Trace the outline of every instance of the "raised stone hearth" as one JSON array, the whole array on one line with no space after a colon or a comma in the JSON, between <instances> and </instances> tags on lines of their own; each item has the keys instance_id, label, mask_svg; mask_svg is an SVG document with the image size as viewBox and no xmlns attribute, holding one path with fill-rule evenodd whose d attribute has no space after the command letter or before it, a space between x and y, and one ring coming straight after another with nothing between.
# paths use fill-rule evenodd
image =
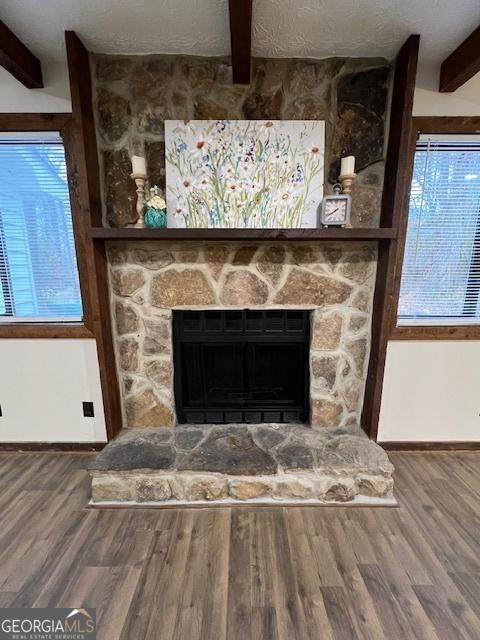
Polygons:
<instances>
[{"instance_id":1,"label":"raised stone hearth","mask_svg":"<svg viewBox=\"0 0 480 640\"><path fill-rule=\"evenodd\" d=\"M227 502L281 502L394 504L392 475L393 467L383 449L364 435L362 431L339 428L328 428L318 431L298 425L264 425L180 425L170 431L151 428L125 430L99 454L90 469L92 480L92 504L100 504L114 502L168 504Z\"/></svg>"}]
</instances>

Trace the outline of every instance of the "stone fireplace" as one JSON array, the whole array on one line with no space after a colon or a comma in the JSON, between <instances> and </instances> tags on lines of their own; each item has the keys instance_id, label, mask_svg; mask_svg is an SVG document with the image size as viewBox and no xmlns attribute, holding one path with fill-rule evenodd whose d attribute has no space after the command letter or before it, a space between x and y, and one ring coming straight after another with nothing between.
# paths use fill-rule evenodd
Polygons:
<instances>
[{"instance_id":1,"label":"stone fireplace","mask_svg":"<svg viewBox=\"0 0 480 640\"><path fill-rule=\"evenodd\" d=\"M377 252L371 244L318 242L292 243L212 243L128 242L109 245L113 325L124 414L124 431L107 445L91 466L93 504L123 503L174 504L305 502L394 505L392 467L385 452L359 428L370 343L371 312ZM185 421L185 406L179 422L174 381L179 362L173 346L179 310L195 316L194 326L205 326L205 312L220 326L227 321L221 312L255 320L258 331L275 330L275 322L286 323L289 314L298 330L302 319L309 324L303 335L307 370L306 401L308 424L262 413L259 420L248 420L248 408L239 419L235 401L222 407L230 417L210 411L191 413ZM297 375L301 358L287 363L292 376ZM191 351L188 359L179 366L196 367ZM286 379L281 375L273 382L280 388Z\"/></svg>"},{"instance_id":2,"label":"stone fireplace","mask_svg":"<svg viewBox=\"0 0 480 640\"><path fill-rule=\"evenodd\" d=\"M174 383L175 364L172 337L172 312L177 309L192 310L306 310L310 312L309 376L308 401L311 427L319 429L326 427L354 427L359 425L369 347L370 323L377 250L370 245L356 244L307 243L210 244L156 242L113 244L109 247L113 319L119 376L124 408L124 425L128 427L174 427L177 423Z\"/></svg>"},{"instance_id":3,"label":"stone fireplace","mask_svg":"<svg viewBox=\"0 0 480 640\"><path fill-rule=\"evenodd\" d=\"M290 501L333 502L392 503L392 467L385 452L359 429L370 348L371 316L378 248L375 242L289 241L173 241L144 239L107 242L113 331L125 429L100 453L91 470L93 502L189 503L225 501ZM354 154L358 176L352 189L352 227L375 227L379 225L384 168L385 132L392 64L383 59L276 60L252 59L252 83L248 86L232 85L230 59L157 56L92 56L94 101L103 192L104 226L125 227L136 223L135 186L130 178L132 154L146 156L150 183L165 189L164 119L326 120L325 193L329 192L338 175L340 156ZM305 347L305 414L297 416L302 424L279 424L263 412L259 424L250 423L244 412L238 425L234 415L211 420L207 412L198 419L211 422L205 426L177 411L175 383L180 355L174 353L173 326L175 312L254 312L306 312L309 339ZM281 388L286 379L280 375L263 386ZM296 417L281 414L279 422L297 422ZM270 360L270 366L282 366L282 360ZM299 359L292 368L294 376L301 365Z\"/></svg>"}]
</instances>

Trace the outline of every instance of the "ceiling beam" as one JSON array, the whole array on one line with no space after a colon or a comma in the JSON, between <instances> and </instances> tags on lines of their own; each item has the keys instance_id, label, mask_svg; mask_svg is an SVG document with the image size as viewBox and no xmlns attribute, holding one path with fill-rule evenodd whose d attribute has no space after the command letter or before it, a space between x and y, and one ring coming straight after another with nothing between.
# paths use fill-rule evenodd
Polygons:
<instances>
[{"instance_id":1,"label":"ceiling beam","mask_svg":"<svg viewBox=\"0 0 480 640\"><path fill-rule=\"evenodd\" d=\"M252 0L229 0L230 29L233 73L233 82L240 84L250 84L251 53L251 36L252 14Z\"/></svg>"},{"instance_id":2,"label":"ceiling beam","mask_svg":"<svg viewBox=\"0 0 480 640\"><path fill-rule=\"evenodd\" d=\"M44 87L40 62L23 43L7 26L4 22L0 20L0 63L5 69L25 86L30 89L37 88L42 88Z\"/></svg>"},{"instance_id":3,"label":"ceiling beam","mask_svg":"<svg viewBox=\"0 0 480 640\"><path fill-rule=\"evenodd\" d=\"M440 92L453 92L461 86L477 73L480 71L480 25L444 60L441 66L439 89Z\"/></svg>"}]
</instances>

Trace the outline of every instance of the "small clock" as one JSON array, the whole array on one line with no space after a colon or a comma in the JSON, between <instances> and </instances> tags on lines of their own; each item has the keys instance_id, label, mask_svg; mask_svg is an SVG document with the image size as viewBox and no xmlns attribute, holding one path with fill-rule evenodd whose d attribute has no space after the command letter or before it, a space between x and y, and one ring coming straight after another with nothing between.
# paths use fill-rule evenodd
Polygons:
<instances>
[{"instance_id":1,"label":"small clock","mask_svg":"<svg viewBox=\"0 0 480 640\"><path fill-rule=\"evenodd\" d=\"M341 185L337 183L333 186L334 194L325 196L323 199L321 209L321 217L320 221L323 226L328 226L343 227L348 225L350 221L351 199L350 195L344 194L341 193L342 189Z\"/></svg>"}]
</instances>

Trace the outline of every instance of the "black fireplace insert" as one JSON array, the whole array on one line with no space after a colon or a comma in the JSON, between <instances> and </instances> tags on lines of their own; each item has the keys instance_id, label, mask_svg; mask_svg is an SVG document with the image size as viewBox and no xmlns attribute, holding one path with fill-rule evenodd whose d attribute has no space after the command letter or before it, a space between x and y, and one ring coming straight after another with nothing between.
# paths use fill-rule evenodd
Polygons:
<instances>
[{"instance_id":1,"label":"black fireplace insert","mask_svg":"<svg viewBox=\"0 0 480 640\"><path fill-rule=\"evenodd\" d=\"M241 310L237 311L173 311L174 374L175 401L179 423L265 423L269 422L304 423L309 420L309 363L310 315L308 311L288 310Z\"/></svg>"}]
</instances>

